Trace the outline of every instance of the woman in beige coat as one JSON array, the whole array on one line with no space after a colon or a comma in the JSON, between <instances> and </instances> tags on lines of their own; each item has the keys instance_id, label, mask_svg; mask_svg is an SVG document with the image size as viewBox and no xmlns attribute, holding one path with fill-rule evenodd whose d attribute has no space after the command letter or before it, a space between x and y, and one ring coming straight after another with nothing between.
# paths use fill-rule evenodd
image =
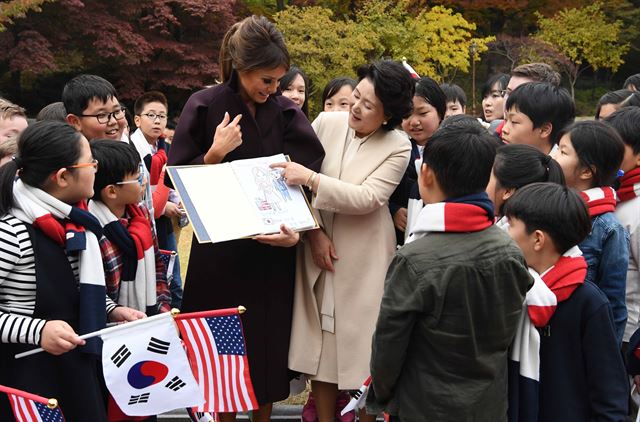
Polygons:
<instances>
[{"instance_id":1,"label":"woman in beige coat","mask_svg":"<svg viewBox=\"0 0 640 422\"><path fill-rule=\"evenodd\" d=\"M407 136L394 129L411 111L415 84L408 73L398 62L383 61L361 67L358 73L360 80L352 95L350 112L322 113L312 124L327 153L319 174L295 163L281 163L284 179L291 185L305 185L313 191L313 204L323 229L307 233L305 242L298 251L292 332L289 355L289 368L309 375L320 422L334 422L336 396L339 390L357 389L368 376L372 336L378 314L386 271L395 249L395 235L388 207L388 199L401 179L409 161L411 146ZM374 420L373 416L361 415L361 420Z\"/></svg>"}]
</instances>

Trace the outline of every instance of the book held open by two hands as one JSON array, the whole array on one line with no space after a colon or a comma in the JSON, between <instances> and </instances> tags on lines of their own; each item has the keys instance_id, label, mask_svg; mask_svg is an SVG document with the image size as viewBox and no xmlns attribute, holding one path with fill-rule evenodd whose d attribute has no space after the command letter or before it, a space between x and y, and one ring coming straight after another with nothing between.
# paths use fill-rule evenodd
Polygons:
<instances>
[{"instance_id":1,"label":"book held open by two hands","mask_svg":"<svg viewBox=\"0 0 640 422\"><path fill-rule=\"evenodd\" d=\"M289 161L282 153L273 156L242 160L212 165L180 166L166 167L176 190L180 195L197 239L201 243L214 243L254 236L260 234L272 234L280 232L280 225L284 224L295 231L311 230L318 227L307 200L300 186L288 186L282 177L280 168L269 168L270 164Z\"/></svg>"}]
</instances>

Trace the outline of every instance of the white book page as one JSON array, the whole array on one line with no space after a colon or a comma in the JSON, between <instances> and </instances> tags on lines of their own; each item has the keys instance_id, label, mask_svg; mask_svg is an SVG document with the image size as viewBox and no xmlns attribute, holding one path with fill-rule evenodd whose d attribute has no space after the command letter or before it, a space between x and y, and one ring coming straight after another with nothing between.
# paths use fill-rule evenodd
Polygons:
<instances>
[{"instance_id":1,"label":"white book page","mask_svg":"<svg viewBox=\"0 0 640 422\"><path fill-rule=\"evenodd\" d=\"M256 214L254 207L248 200L239 185L230 163L225 164L187 167L178 170L183 185L204 228L208 235L200 238L209 237L213 243L231 240L249 236L262 232L262 225Z\"/></svg>"},{"instance_id":2,"label":"white book page","mask_svg":"<svg viewBox=\"0 0 640 422\"><path fill-rule=\"evenodd\" d=\"M284 224L296 231L311 229L317 225L310 211L301 188L297 186L288 186L281 175L281 169L277 168L273 169L269 167L270 164L288 161L282 153L273 156L234 161L230 163L240 184L254 211L259 217L263 226L262 233L276 233L280 231L280 225Z\"/></svg>"}]
</instances>

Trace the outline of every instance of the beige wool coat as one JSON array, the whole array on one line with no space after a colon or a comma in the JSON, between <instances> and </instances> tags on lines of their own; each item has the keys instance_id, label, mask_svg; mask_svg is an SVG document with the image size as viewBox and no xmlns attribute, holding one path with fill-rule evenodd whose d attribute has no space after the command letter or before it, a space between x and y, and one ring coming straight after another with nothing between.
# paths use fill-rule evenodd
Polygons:
<instances>
[{"instance_id":1,"label":"beige wool coat","mask_svg":"<svg viewBox=\"0 0 640 422\"><path fill-rule=\"evenodd\" d=\"M289 357L289 369L316 376L322 348L322 326L332 327L336 335L338 383L340 389L357 389L368 376L372 337L379 310L386 271L395 251L396 241L393 223L388 207L388 200L405 172L410 157L411 145L405 133L380 129L359 146L348 166L342 167L344 152L354 132L348 128L348 112L321 113L312 125L325 150L326 155L322 165L318 190L312 202L324 230L332 240L339 260L334 261L335 272L324 271L314 264L309 243L302 242L298 247L292 330ZM322 311L332 301L334 318L321 316L314 290L322 274L325 278L325 292L323 296Z\"/></svg>"}]
</instances>

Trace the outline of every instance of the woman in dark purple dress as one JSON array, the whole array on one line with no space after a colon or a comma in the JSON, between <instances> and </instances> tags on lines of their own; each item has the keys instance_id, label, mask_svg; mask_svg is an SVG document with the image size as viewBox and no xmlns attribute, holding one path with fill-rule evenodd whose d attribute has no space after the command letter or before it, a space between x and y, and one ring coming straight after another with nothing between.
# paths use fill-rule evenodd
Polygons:
<instances>
[{"instance_id":1,"label":"woman in dark purple dress","mask_svg":"<svg viewBox=\"0 0 640 422\"><path fill-rule=\"evenodd\" d=\"M222 44L220 56L221 84L195 93L188 101L181 115L168 160L168 165L211 164L272 155L280 153L288 154L292 160L316 171L320 170L324 151L307 118L293 102L277 94L279 80L289 68L289 57L282 35L267 18L252 16L234 25L226 34ZM279 234L213 244L198 244L194 237L186 280L182 310L188 312L244 305L248 310L243 318L252 381L260 408L254 412L254 421L268 420L271 412L271 403L286 398L289 392L287 361L291 322L295 267L295 247L300 235L286 228ZM235 414L221 414L221 421L235 420ZM231 202L219 206L235 206Z\"/></svg>"}]
</instances>

